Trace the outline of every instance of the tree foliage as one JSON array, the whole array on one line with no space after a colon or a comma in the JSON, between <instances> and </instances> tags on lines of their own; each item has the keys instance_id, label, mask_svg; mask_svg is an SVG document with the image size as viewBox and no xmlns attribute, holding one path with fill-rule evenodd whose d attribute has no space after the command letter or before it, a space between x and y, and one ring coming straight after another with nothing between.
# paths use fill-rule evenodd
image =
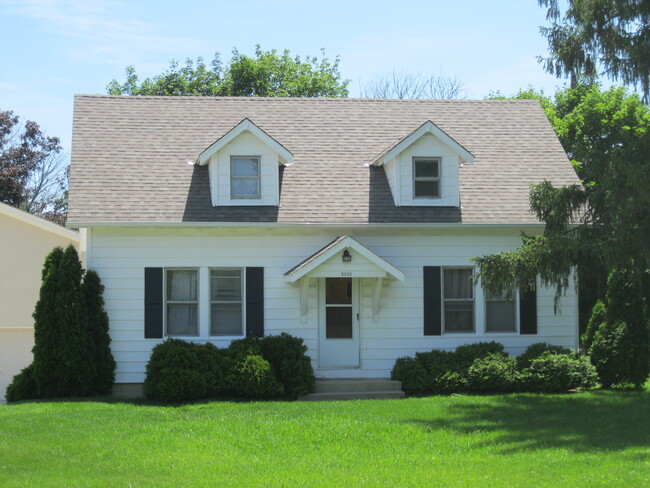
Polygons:
<instances>
[{"instance_id":1,"label":"tree foliage","mask_svg":"<svg viewBox=\"0 0 650 488\"><path fill-rule=\"evenodd\" d=\"M426 76L421 73L414 74L403 71L392 70L392 72L380 74L367 83L362 90L362 97L367 98L398 99L448 99L465 98L464 85L457 77L442 74Z\"/></svg>"},{"instance_id":2,"label":"tree foliage","mask_svg":"<svg viewBox=\"0 0 650 488\"><path fill-rule=\"evenodd\" d=\"M339 70L339 60L337 56L332 64L322 49L322 58L291 56L289 49L280 54L275 50L265 51L257 44L254 56L250 57L241 53L237 49L233 49L230 64L225 67L221 61L220 54L216 53L209 66L200 57L195 60L187 59L183 67L173 59L167 71L141 82L133 66L126 67L126 81L122 84L113 79L106 88L109 95L233 96L330 97L347 97L349 80L342 80Z\"/></svg>"},{"instance_id":3,"label":"tree foliage","mask_svg":"<svg viewBox=\"0 0 650 488\"><path fill-rule=\"evenodd\" d=\"M558 0L538 0L540 6L547 8L547 18L552 25L540 28L549 43L550 58L539 58L545 64L547 71L560 77L569 76L575 81L580 74L586 76L593 80L597 77L599 69L603 69L605 74L612 78L641 88L646 102L650 94L650 3L646 0L569 0L567 11L562 14Z\"/></svg>"},{"instance_id":4,"label":"tree foliage","mask_svg":"<svg viewBox=\"0 0 650 488\"><path fill-rule=\"evenodd\" d=\"M544 284L556 286L556 301L569 285L569 279L576 267L580 271L581 289L590 290L591 307L604 293L603 276L611 275L607 287L606 321L602 321L603 311L598 310L585 338L595 344L599 372L609 370L611 379L627 378L637 385L640 377L629 373L632 369L645 378L649 372L638 365L648 363L648 320L645 302L648 296L648 271L650 255L650 193L646 190L650 184L650 110L636 94L630 94L624 87L615 87L602 91L598 85L582 82L577 87L560 90L553 99L530 90L521 93L515 98L539 98L583 184L556 188L549 180L532 186L530 194L531 209L540 221L546 224L542 235L523 235L523 245L514 251L475 258L484 287L494 293L514 285L525 286L538 274ZM611 297L617 297L615 302L623 305L611 307ZM604 378L604 384L612 384L612 380Z\"/></svg>"},{"instance_id":5,"label":"tree foliage","mask_svg":"<svg viewBox=\"0 0 650 488\"><path fill-rule=\"evenodd\" d=\"M631 260L635 268L646 269L650 250L650 216L647 211L650 205L650 194L646 191L650 181L650 110L637 96L620 87L603 90L596 84L582 83L576 87L559 90L553 99L530 90L520 92L515 98L539 98L583 185L556 188L549 180L532 186L530 196L531 211L546 225L543 235L523 236L524 245L515 251L475 259L485 287L495 292L510 283L525 285L538 273L545 285L556 285L559 294L566 289L574 266L591 267L599 266L606 270L629 268Z\"/></svg>"},{"instance_id":6,"label":"tree foliage","mask_svg":"<svg viewBox=\"0 0 650 488\"><path fill-rule=\"evenodd\" d=\"M21 124L20 118L11 111L0 111L0 201L54 221L61 224L65 223L65 218L67 211L67 158L62 154L59 139L55 137L49 137L44 134L37 123L30 121Z\"/></svg>"}]
</instances>

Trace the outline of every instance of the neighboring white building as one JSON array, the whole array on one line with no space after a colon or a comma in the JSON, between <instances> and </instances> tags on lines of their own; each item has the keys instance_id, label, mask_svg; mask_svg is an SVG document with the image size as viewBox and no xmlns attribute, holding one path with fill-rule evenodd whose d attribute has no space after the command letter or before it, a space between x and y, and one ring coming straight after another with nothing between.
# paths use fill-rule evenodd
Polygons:
<instances>
[{"instance_id":1,"label":"neighboring white building","mask_svg":"<svg viewBox=\"0 0 650 488\"><path fill-rule=\"evenodd\" d=\"M65 247L72 244L79 250L80 238L78 233L0 202L0 397L0 401L4 400L6 389L15 375L32 362L32 350L34 338L33 321L32 314L38 299L41 282L41 274L45 258L55 246Z\"/></svg>"},{"instance_id":2,"label":"neighboring white building","mask_svg":"<svg viewBox=\"0 0 650 488\"><path fill-rule=\"evenodd\" d=\"M559 186L579 182L538 101L508 101L76 96L70 188L69 225L87 229L87 267L98 272L103 282L118 384L142 384L151 349L169 336L227 346L231 340L251 334L291 333L304 339L318 377L388 377L396 358L435 348L452 349L464 343L493 340L502 342L510 353L519 354L531 343L542 342L577 347L577 300L572 287L561 300L559 313L554 313L553 290L539 286L535 292L491 299L472 283L472 257L513 249L521 245L521 232L536 234L544 229L529 211L529 185L547 179Z\"/></svg>"}]
</instances>

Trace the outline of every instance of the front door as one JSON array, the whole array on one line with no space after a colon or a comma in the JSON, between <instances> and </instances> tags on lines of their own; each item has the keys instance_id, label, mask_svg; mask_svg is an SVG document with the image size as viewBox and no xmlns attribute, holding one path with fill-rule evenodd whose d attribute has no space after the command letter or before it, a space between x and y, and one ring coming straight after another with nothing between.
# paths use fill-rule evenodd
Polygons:
<instances>
[{"instance_id":1,"label":"front door","mask_svg":"<svg viewBox=\"0 0 650 488\"><path fill-rule=\"evenodd\" d=\"M359 319L359 280L351 278L325 278L320 280L319 289L319 368L354 368L359 367L360 348Z\"/></svg>"}]
</instances>

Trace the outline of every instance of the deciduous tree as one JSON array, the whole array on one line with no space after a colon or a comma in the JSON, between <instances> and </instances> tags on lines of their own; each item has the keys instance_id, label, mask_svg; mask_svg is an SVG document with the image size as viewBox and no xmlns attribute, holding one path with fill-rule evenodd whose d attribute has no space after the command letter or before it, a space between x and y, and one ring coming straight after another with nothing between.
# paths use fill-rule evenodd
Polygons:
<instances>
[{"instance_id":1,"label":"deciduous tree","mask_svg":"<svg viewBox=\"0 0 650 488\"><path fill-rule=\"evenodd\" d=\"M240 53L237 49L233 49L231 61L227 67L223 66L218 52L208 67L201 57L195 60L187 59L183 67L174 59L166 72L140 82L134 67L130 66L126 68L126 80L122 85L116 80L112 80L107 87L107 92L112 95L135 95L252 96L330 97L346 97L348 93L347 86L350 80L342 80L339 70L339 60L337 56L333 63L326 57L323 49L321 58L292 56L289 50L284 50L281 55L275 50L265 51L258 45L252 57Z\"/></svg>"}]
</instances>

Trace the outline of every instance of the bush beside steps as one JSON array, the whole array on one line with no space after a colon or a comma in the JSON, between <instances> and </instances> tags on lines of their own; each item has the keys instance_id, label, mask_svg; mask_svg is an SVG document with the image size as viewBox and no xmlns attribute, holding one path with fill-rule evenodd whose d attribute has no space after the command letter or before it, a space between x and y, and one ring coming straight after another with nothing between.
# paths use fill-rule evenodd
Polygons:
<instances>
[{"instance_id":1,"label":"bush beside steps","mask_svg":"<svg viewBox=\"0 0 650 488\"><path fill-rule=\"evenodd\" d=\"M402 389L408 395L446 394L460 392L493 393L522 392L559 393L580 388L590 388L596 386L598 377L595 369L586 356L578 356L569 349L544 343L530 345L523 354L517 358L508 356L502 344L492 341L459 346L455 351L433 350L429 352L416 353L415 357L404 357L398 358L391 373L391 378L402 382Z\"/></svg>"},{"instance_id":2,"label":"bush beside steps","mask_svg":"<svg viewBox=\"0 0 650 488\"><path fill-rule=\"evenodd\" d=\"M146 377L143 390L147 398L167 402L180 402L214 398L275 399L295 399L314 390L315 380L310 358L306 354L307 348L301 339L282 332L282 334L260 338L252 337L233 341L228 348L220 349L211 344L200 344L177 339L169 339L154 348L146 368Z\"/></svg>"}]
</instances>

